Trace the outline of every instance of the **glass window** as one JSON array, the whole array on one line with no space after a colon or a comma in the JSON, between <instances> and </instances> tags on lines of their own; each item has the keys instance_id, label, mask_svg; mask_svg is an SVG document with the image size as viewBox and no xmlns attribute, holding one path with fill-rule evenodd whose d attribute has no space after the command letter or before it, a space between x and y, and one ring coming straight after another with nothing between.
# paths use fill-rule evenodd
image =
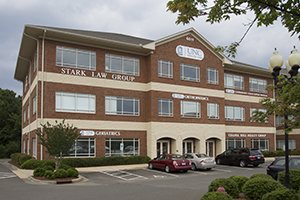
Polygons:
<instances>
[{"instance_id":1,"label":"glass window","mask_svg":"<svg viewBox=\"0 0 300 200\"><path fill-rule=\"evenodd\" d=\"M258 112L256 111L265 113L268 111L265 109L260 109L254 108L250 108L250 120L251 122L255 122L255 121L251 119L255 111L256 112ZM269 122L268 121L268 117L265 118L265 123Z\"/></svg>"},{"instance_id":2,"label":"glass window","mask_svg":"<svg viewBox=\"0 0 300 200\"><path fill-rule=\"evenodd\" d=\"M225 107L225 119L227 120L240 121L244 121L244 108L242 107L226 106Z\"/></svg>"},{"instance_id":3,"label":"glass window","mask_svg":"<svg viewBox=\"0 0 300 200\"><path fill-rule=\"evenodd\" d=\"M267 88L267 81L262 79L252 78L251 79L250 77L249 82L250 91L255 92L263 93L267 93L266 86Z\"/></svg>"},{"instance_id":4,"label":"glass window","mask_svg":"<svg viewBox=\"0 0 300 200\"><path fill-rule=\"evenodd\" d=\"M139 99L123 97L107 96L105 98L105 114L118 115L125 115L138 116L139 114Z\"/></svg>"},{"instance_id":5,"label":"glass window","mask_svg":"<svg viewBox=\"0 0 300 200\"><path fill-rule=\"evenodd\" d=\"M226 150L231 149L240 148L244 148L245 146L245 139L233 138L229 138L231 139L227 139L226 142Z\"/></svg>"},{"instance_id":6,"label":"glass window","mask_svg":"<svg viewBox=\"0 0 300 200\"><path fill-rule=\"evenodd\" d=\"M78 157L95 157L95 138L78 138L75 142L73 146L70 150L68 155L65 156Z\"/></svg>"},{"instance_id":7,"label":"glass window","mask_svg":"<svg viewBox=\"0 0 300 200\"><path fill-rule=\"evenodd\" d=\"M226 88L230 88L239 90L243 90L244 88L244 78L241 76L230 74L226 74L225 72L225 86Z\"/></svg>"},{"instance_id":8,"label":"glass window","mask_svg":"<svg viewBox=\"0 0 300 200\"><path fill-rule=\"evenodd\" d=\"M208 118L213 119L219 119L219 105L215 103L207 103L207 114Z\"/></svg>"},{"instance_id":9,"label":"glass window","mask_svg":"<svg viewBox=\"0 0 300 200\"><path fill-rule=\"evenodd\" d=\"M158 76L161 77L169 78L173 78L173 63L169 61L167 61L159 60L158 63Z\"/></svg>"},{"instance_id":10,"label":"glass window","mask_svg":"<svg viewBox=\"0 0 300 200\"><path fill-rule=\"evenodd\" d=\"M105 140L105 156L136 156L140 155L140 144L139 139L135 138L110 138Z\"/></svg>"},{"instance_id":11,"label":"glass window","mask_svg":"<svg viewBox=\"0 0 300 200\"><path fill-rule=\"evenodd\" d=\"M285 150L285 140L277 140L277 149L280 149ZM289 144L287 145L289 145L289 149L292 150L296 149L296 140L289 140Z\"/></svg>"},{"instance_id":12,"label":"glass window","mask_svg":"<svg viewBox=\"0 0 300 200\"><path fill-rule=\"evenodd\" d=\"M210 84L218 84L218 70L217 70L213 68L207 68L207 82Z\"/></svg>"},{"instance_id":13,"label":"glass window","mask_svg":"<svg viewBox=\"0 0 300 200\"><path fill-rule=\"evenodd\" d=\"M34 158L37 158L37 147L36 138L32 138L32 154Z\"/></svg>"},{"instance_id":14,"label":"glass window","mask_svg":"<svg viewBox=\"0 0 300 200\"><path fill-rule=\"evenodd\" d=\"M89 51L81 50L73 48L69 48L57 46L56 49L56 65L59 66L69 66L69 67L85 69L94 70L96 69L96 53L92 51Z\"/></svg>"},{"instance_id":15,"label":"glass window","mask_svg":"<svg viewBox=\"0 0 300 200\"><path fill-rule=\"evenodd\" d=\"M32 102L32 110L33 114L35 114L37 110L37 104L36 97L37 96L33 97Z\"/></svg>"},{"instance_id":16,"label":"glass window","mask_svg":"<svg viewBox=\"0 0 300 200\"><path fill-rule=\"evenodd\" d=\"M251 148L256 148L262 151L268 151L269 149L269 140L267 139L251 139Z\"/></svg>"},{"instance_id":17,"label":"glass window","mask_svg":"<svg viewBox=\"0 0 300 200\"><path fill-rule=\"evenodd\" d=\"M165 116L169 117L173 116L173 101L169 99L159 99L158 102L158 115L161 116Z\"/></svg>"},{"instance_id":18,"label":"glass window","mask_svg":"<svg viewBox=\"0 0 300 200\"><path fill-rule=\"evenodd\" d=\"M95 95L87 94L70 93L62 92L56 92L56 112L68 112L87 113L95 113Z\"/></svg>"},{"instance_id":19,"label":"glass window","mask_svg":"<svg viewBox=\"0 0 300 200\"><path fill-rule=\"evenodd\" d=\"M200 104L199 102L185 101L181 101L181 116L183 117L200 118Z\"/></svg>"},{"instance_id":20,"label":"glass window","mask_svg":"<svg viewBox=\"0 0 300 200\"><path fill-rule=\"evenodd\" d=\"M181 69L181 80L185 80L189 81L200 82L200 68L197 66L182 64L180 65Z\"/></svg>"},{"instance_id":21,"label":"glass window","mask_svg":"<svg viewBox=\"0 0 300 200\"><path fill-rule=\"evenodd\" d=\"M105 71L108 72L112 72L129 75L139 76L140 70L140 64L139 59L128 57L120 56L116 55L106 54L105 57Z\"/></svg>"}]
</instances>

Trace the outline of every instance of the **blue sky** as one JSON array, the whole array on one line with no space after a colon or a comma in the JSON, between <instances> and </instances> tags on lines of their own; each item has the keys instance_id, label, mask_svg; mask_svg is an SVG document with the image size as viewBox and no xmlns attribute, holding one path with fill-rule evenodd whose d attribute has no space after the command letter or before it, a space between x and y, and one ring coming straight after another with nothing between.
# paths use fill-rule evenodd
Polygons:
<instances>
[{"instance_id":1,"label":"blue sky","mask_svg":"<svg viewBox=\"0 0 300 200\"><path fill-rule=\"evenodd\" d=\"M253 16L249 15L245 16L234 17L231 21L212 25L205 22L205 18L200 18L189 24L184 26L175 24L177 15L166 11L167 0L111 0L107 1L95 0L49 0L45 1L39 0L0 0L0 23L1 27L0 36L0 88L13 90L18 94L22 94L22 84L14 79L14 72L20 44L25 23L30 24L89 30L107 32L115 32L155 40L191 27L195 29L214 45L227 45L240 39L246 29L245 24L249 23ZM287 30L283 28L280 22L276 22L274 25L267 27L253 27L239 48L236 60L242 62L263 67L268 67L268 61L275 47L279 50L286 60L294 44L300 51L300 44L299 40L296 36L291 37Z\"/></svg>"}]
</instances>

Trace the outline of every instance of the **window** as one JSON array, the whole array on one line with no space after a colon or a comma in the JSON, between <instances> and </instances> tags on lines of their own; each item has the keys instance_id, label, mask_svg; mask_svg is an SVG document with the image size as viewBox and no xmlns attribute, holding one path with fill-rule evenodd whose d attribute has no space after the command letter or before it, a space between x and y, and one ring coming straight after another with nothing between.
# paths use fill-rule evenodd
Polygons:
<instances>
[{"instance_id":1,"label":"window","mask_svg":"<svg viewBox=\"0 0 300 200\"><path fill-rule=\"evenodd\" d=\"M73 146L70 150L68 155L65 156L78 157L95 157L95 138L78 138L75 142Z\"/></svg>"},{"instance_id":2,"label":"window","mask_svg":"<svg viewBox=\"0 0 300 200\"><path fill-rule=\"evenodd\" d=\"M29 121L30 117L30 103L27 108L27 118Z\"/></svg>"},{"instance_id":3,"label":"window","mask_svg":"<svg viewBox=\"0 0 300 200\"><path fill-rule=\"evenodd\" d=\"M123 115L138 116L139 114L139 99L123 97L107 96L105 98L105 114L118 115Z\"/></svg>"},{"instance_id":4,"label":"window","mask_svg":"<svg viewBox=\"0 0 300 200\"><path fill-rule=\"evenodd\" d=\"M226 142L226 150L231 149L240 148L244 148L245 146L245 139L233 138L229 138L231 139L227 139Z\"/></svg>"},{"instance_id":5,"label":"window","mask_svg":"<svg viewBox=\"0 0 300 200\"><path fill-rule=\"evenodd\" d=\"M33 67L34 73L37 69L38 63L38 51L36 50L34 55L33 62Z\"/></svg>"},{"instance_id":6,"label":"window","mask_svg":"<svg viewBox=\"0 0 300 200\"><path fill-rule=\"evenodd\" d=\"M173 78L173 63L169 61L167 61L159 60L158 63L158 76L160 77L169 78Z\"/></svg>"},{"instance_id":7,"label":"window","mask_svg":"<svg viewBox=\"0 0 300 200\"><path fill-rule=\"evenodd\" d=\"M217 70L213 68L207 68L207 82L210 84L218 84L218 70Z\"/></svg>"},{"instance_id":8,"label":"window","mask_svg":"<svg viewBox=\"0 0 300 200\"><path fill-rule=\"evenodd\" d=\"M95 95L87 94L72 93L60 92L56 92L56 112L67 112L86 113L95 113L95 103L96 99Z\"/></svg>"},{"instance_id":9,"label":"window","mask_svg":"<svg viewBox=\"0 0 300 200\"><path fill-rule=\"evenodd\" d=\"M23 114L23 120L24 124L26 121L26 117L27 117L26 113L26 109L24 107Z\"/></svg>"},{"instance_id":10,"label":"window","mask_svg":"<svg viewBox=\"0 0 300 200\"><path fill-rule=\"evenodd\" d=\"M251 119L253 115L253 113L257 111L260 112L266 113L267 111L268 110L264 109L251 108L250 111L250 120L251 122L255 122L255 121ZM266 117L264 121L265 121L266 124L268 121L268 117Z\"/></svg>"},{"instance_id":11,"label":"window","mask_svg":"<svg viewBox=\"0 0 300 200\"><path fill-rule=\"evenodd\" d=\"M285 150L285 140L277 140L277 149L280 149ZM288 144L289 148L289 150L292 150L296 149L296 140L289 140Z\"/></svg>"},{"instance_id":12,"label":"window","mask_svg":"<svg viewBox=\"0 0 300 200\"><path fill-rule=\"evenodd\" d=\"M173 116L173 101L169 99L159 99L158 102L158 115L161 116L165 116L169 117Z\"/></svg>"},{"instance_id":13,"label":"window","mask_svg":"<svg viewBox=\"0 0 300 200\"><path fill-rule=\"evenodd\" d=\"M226 106L225 107L225 119L227 120L240 121L244 121L244 108L242 107Z\"/></svg>"},{"instance_id":14,"label":"window","mask_svg":"<svg viewBox=\"0 0 300 200\"><path fill-rule=\"evenodd\" d=\"M140 66L139 59L128 57L120 56L116 55L106 54L105 57L105 71L107 72L111 72L129 75L139 76Z\"/></svg>"},{"instance_id":15,"label":"window","mask_svg":"<svg viewBox=\"0 0 300 200\"><path fill-rule=\"evenodd\" d=\"M37 158L37 147L36 138L32 138L32 154L34 158Z\"/></svg>"},{"instance_id":16,"label":"window","mask_svg":"<svg viewBox=\"0 0 300 200\"><path fill-rule=\"evenodd\" d=\"M69 48L57 46L56 49L56 65L59 66L69 66L69 67L85 69L94 70L96 69L96 53L92 51L81 50L72 48Z\"/></svg>"},{"instance_id":17,"label":"window","mask_svg":"<svg viewBox=\"0 0 300 200\"><path fill-rule=\"evenodd\" d=\"M37 110L37 104L36 97L37 96L33 97L32 102L32 110L33 114L35 114Z\"/></svg>"},{"instance_id":18,"label":"window","mask_svg":"<svg viewBox=\"0 0 300 200\"><path fill-rule=\"evenodd\" d=\"M135 138L108 138L110 139L106 139L105 146L105 156L136 156L140 155L140 144L139 139Z\"/></svg>"},{"instance_id":19,"label":"window","mask_svg":"<svg viewBox=\"0 0 300 200\"><path fill-rule=\"evenodd\" d=\"M250 91L255 92L263 93L267 93L266 86L267 88L267 81L262 79L251 78L250 77L249 82Z\"/></svg>"},{"instance_id":20,"label":"window","mask_svg":"<svg viewBox=\"0 0 300 200\"><path fill-rule=\"evenodd\" d=\"M226 88L230 88L239 90L243 90L244 88L244 78L241 76L230 74L225 74L225 86Z\"/></svg>"},{"instance_id":21,"label":"window","mask_svg":"<svg viewBox=\"0 0 300 200\"><path fill-rule=\"evenodd\" d=\"M269 149L269 140L267 139L251 139L251 148L256 148L262 151L268 151Z\"/></svg>"},{"instance_id":22,"label":"window","mask_svg":"<svg viewBox=\"0 0 300 200\"><path fill-rule=\"evenodd\" d=\"M219 119L219 105L215 103L207 103L207 115L209 119Z\"/></svg>"},{"instance_id":23,"label":"window","mask_svg":"<svg viewBox=\"0 0 300 200\"><path fill-rule=\"evenodd\" d=\"M181 69L181 80L191 81L198 82L200 81L200 68L197 66L182 64L180 65Z\"/></svg>"},{"instance_id":24,"label":"window","mask_svg":"<svg viewBox=\"0 0 300 200\"><path fill-rule=\"evenodd\" d=\"M185 101L181 101L181 116L184 117L196 118L200 118L200 104L199 102Z\"/></svg>"}]
</instances>

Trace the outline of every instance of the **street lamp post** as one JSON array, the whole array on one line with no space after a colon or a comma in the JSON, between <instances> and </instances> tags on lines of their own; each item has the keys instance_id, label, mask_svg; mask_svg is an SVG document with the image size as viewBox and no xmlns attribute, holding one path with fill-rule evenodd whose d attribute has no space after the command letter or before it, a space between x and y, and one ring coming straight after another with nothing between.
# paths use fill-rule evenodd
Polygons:
<instances>
[{"instance_id":1,"label":"street lamp post","mask_svg":"<svg viewBox=\"0 0 300 200\"><path fill-rule=\"evenodd\" d=\"M289 75L290 73L290 77L284 76L287 80L288 81L292 81L292 78L298 74L298 71L300 67L300 54L294 46L294 48L291 53L286 64L286 70L287 68ZM278 78L279 74L280 76L281 67L283 64L283 58L276 49L275 50L269 61L270 67L271 72L272 70L272 75L274 79L275 91L275 100L276 98L276 90L281 88L277 88ZM290 189L289 178L289 146L288 127L288 123L287 125L288 118L288 114L290 113L285 112L284 115L284 124L285 154L285 186Z\"/></svg>"}]
</instances>

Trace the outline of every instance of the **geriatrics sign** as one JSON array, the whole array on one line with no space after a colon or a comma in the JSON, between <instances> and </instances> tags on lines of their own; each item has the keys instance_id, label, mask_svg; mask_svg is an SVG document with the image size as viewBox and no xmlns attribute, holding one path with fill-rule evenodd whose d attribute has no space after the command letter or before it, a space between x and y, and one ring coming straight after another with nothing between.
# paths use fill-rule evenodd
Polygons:
<instances>
[{"instance_id":1,"label":"geriatrics sign","mask_svg":"<svg viewBox=\"0 0 300 200\"><path fill-rule=\"evenodd\" d=\"M187 58L199 60L203 60L204 56L204 54L202 50L200 49L190 47L181 45L178 45L176 48L176 53L178 56Z\"/></svg>"}]
</instances>

